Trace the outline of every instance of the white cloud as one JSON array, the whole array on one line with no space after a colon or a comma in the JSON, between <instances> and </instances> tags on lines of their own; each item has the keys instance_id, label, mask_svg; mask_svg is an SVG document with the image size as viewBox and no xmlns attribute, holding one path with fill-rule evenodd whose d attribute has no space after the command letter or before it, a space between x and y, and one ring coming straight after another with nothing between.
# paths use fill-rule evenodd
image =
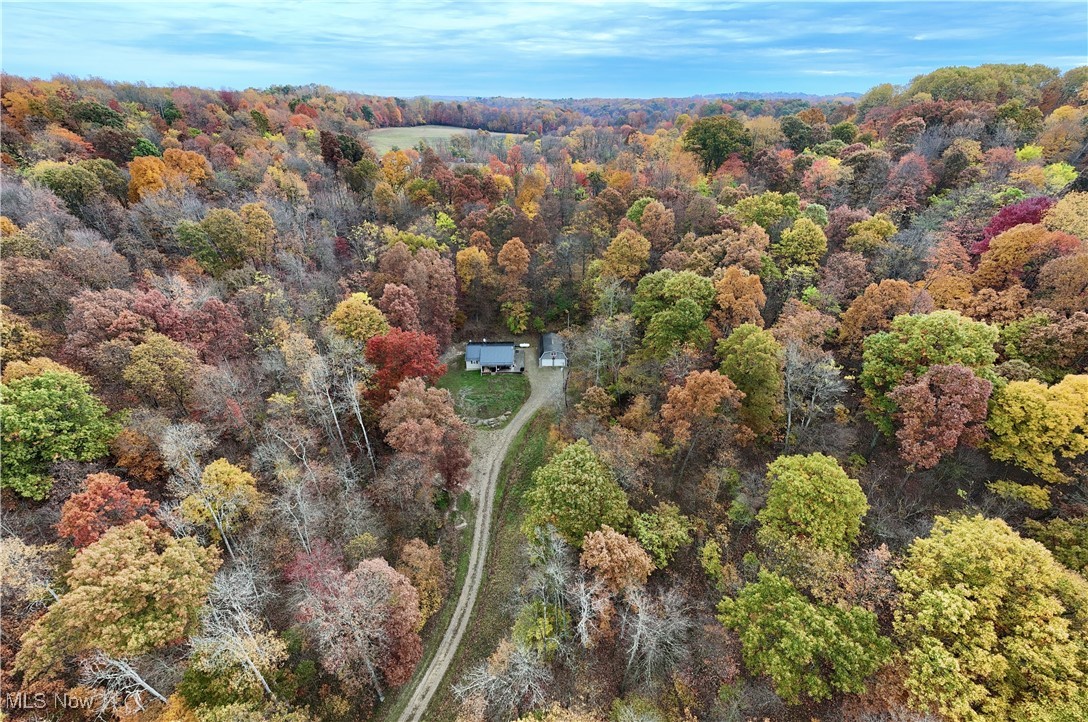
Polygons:
<instances>
[{"instance_id":1,"label":"white cloud","mask_svg":"<svg viewBox=\"0 0 1088 722\"><path fill-rule=\"evenodd\" d=\"M916 41L949 40L976 40L992 36L993 32L980 28L950 28L946 29L930 31L913 35L912 39Z\"/></svg>"},{"instance_id":2,"label":"white cloud","mask_svg":"<svg viewBox=\"0 0 1088 722\"><path fill-rule=\"evenodd\" d=\"M547 2L504 0L316 2L81 2L3 2L3 68L11 73L47 75L64 73L153 82L243 87L311 81L370 92L408 94L673 95L724 90L808 90L822 93L863 89L875 76L895 83L940 65L988 62L1045 62L1065 67L1083 63L1088 17L1084 4L1008 3L993 13L980 13L979 4L949 1L920 7L904 3L806 2L709 2L702 0L597 0Z\"/></svg>"}]
</instances>

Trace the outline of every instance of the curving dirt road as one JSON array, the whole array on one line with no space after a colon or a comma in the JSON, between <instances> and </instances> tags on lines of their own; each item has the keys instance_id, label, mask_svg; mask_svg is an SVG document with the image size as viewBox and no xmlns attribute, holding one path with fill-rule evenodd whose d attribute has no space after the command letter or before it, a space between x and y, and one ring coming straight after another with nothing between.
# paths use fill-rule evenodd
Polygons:
<instances>
[{"instance_id":1,"label":"curving dirt road","mask_svg":"<svg viewBox=\"0 0 1088 722\"><path fill-rule=\"evenodd\" d=\"M521 428L539 410L549 403L559 403L562 397L564 369L538 368L536 347L527 350L525 366L531 385L530 396L505 428L494 430L478 430L473 447L471 492L476 503L476 515L467 574L454 611L437 651L413 692L397 722L421 722L456 653L471 618L473 608L484 577L484 568L490 546L493 505L501 467L509 446Z\"/></svg>"}]
</instances>

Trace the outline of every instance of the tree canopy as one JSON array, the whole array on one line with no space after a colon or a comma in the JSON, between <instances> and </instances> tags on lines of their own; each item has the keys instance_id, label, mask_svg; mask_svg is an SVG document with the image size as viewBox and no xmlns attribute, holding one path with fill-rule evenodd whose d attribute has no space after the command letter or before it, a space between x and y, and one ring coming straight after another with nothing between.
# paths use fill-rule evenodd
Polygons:
<instances>
[{"instance_id":1,"label":"tree canopy","mask_svg":"<svg viewBox=\"0 0 1088 722\"><path fill-rule=\"evenodd\" d=\"M1074 458L1088 452L1088 375L1070 375L1050 388L1036 380L1012 381L996 393L987 426L992 436L990 447L993 457L1013 463L1035 474L1047 482L1056 483L1066 481L1068 477L1059 466L1060 460Z\"/></svg>"},{"instance_id":2,"label":"tree canopy","mask_svg":"<svg viewBox=\"0 0 1088 722\"><path fill-rule=\"evenodd\" d=\"M191 538L177 539L138 520L109 530L95 542L77 554L66 577L68 590L31 628L15 661L17 667L33 677L43 673L67 656L95 649L120 657L138 655L179 639L195 629L200 608L205 601L212 576L221 563L215 549L201 547Z\"/></svg>"},{"instance_id":3,"label":"tree canopy","mask_svg":"<svg viewBox=\"0 0 1088 722\"><path fill-rule=\"evenodd\" d=\"M872 334L864 339L863 368L859 380L865 391L871 417L880 428L890 435L892 431L891 415L896 409L895 403L886 395L909 375L920 377L933 365L959 364L984 376L992 374L991 368L997 356L994 346L998 336L997 330L986 324L966 318L954 311L942 310L927 314L900 315L893 320L888 331Z\"/></svg>"},{"instance_id":4,"label":"tree canopy","mask_svg":"<svg viewBox=\"0 0 1088 722\"><path fill-rule=\"evenodd\" d=\"M1082 576L1088 564L1088 517L1082 480L1088 468L1088 187L1088 68L992 65L942 69L856 97L747 93L645 98L396 98L308 84L229 90L58 75L45 79L3 74L0 344L1 686L10 699L97 701L89 716L174 722L365 720L390 712L389 689L440 670L450 655L423 656L442 636L463 551L473 548L455 659L473 658L436 689L427 718L649 720L764 718L1075 720L1086 718ZM525 362L524 375L481 373L461 366L465 342L512 342ZM566 367L535 368L539 333L561 335ZM464 525L492 501L495 524Z\"/></svg>"},{"instance_id":5,"label":"tree canopy","mask_svg":"<svg viewBox=\"0 0 1088 722\"><path fill-rule=\"evenodd\" d=\"M93 394L87 380L74 372L46 371L40 374L17 379L0 387L0 424L3 428L3 487L13 489L23 496L41 500L48 495L52 482L47 473L49 463L63 459L87 461L106 455L110 441L120 430L118 425L110 416L107 409Z\"/></svg>"},{"instance_id":6,"label":"tree canopy","mask_svg":"<svg viewBox=\"0 0 1088 722\"><path fill-rule=\"evenodd\" d=\"M751 139L750 134L741 121L727 116L714 116L707 118L702 118L692 123L685 132L683 139L684 149L697 154L702 160L704 172L712 171L722 164L730 154L744 152L750 147Z\"/></svg>"},{"instance_id":7,"label":"tree canopy","mask_svg":"<svg viewBox=\"0 0 1088 722\"><path fill-rule=\"evenodd\" d=\"M769 676L776 692L790 703L797 703L803 695L816 700L826 699L836 692L862 692L865 688L865 680L890 658L892 646L889 640L880 635L876 616L871 612L858 608L845 609L811 602L786 579L771 572L762 571L757 581L745 585L735 599L726 597L719 605L719 619L726 626L737 631L740 636L745 664L754 672Z\"/></svg>"},{"instance_id":8,"label":"tree canopy","mask_svg":"<svg viewBox=\"0 0 1088 722\"><path fill-rule=\"evenodd\" d=\"M808 544L834 551L847 552L856 540L860 530L862 519L869 507L858 481L849 477L835 459L819 453L806 455L781 456L768 466L767 481L769 488L766 506L761 510L757 518L761 525L757 535L762 543L770 545Z\"/></svg>"},{"instance_id":9,"label":"tree canopy","mask_svg":"<svg viewBox=\"0 0 1088 722\"><path fill-rule=\"evenodd\" d=\"M1084 713L1083 680L1088 671L1088 583L1056 562L1041 544L1021 538L1004 521L976 516L957 518L938 517L930 536L913 541L902 569L893 573L903 593L895 617L895 630L903 645L903 658L910 671L905 683L913 703L932 710L952 720L1026 719L1045 714L1048 707L1076 701Z\"/></svg>"},{"instance_id":10,"label":"tree canopy","mask_svg":"<svg viewBox=\"0 0 1088 722\"><path fill-rule=\"evenodd\" d=\"M772 334L752 324L743 324L735 329L728 337L717 342L716 352L721 361L720 372L731 380L744 395L740 409L740 419L758 434L765 434L773 430L776 419L781 416L783 385L782 367L783 350Z\"/></svg>"},{"instance_id":11,"label":"tree canopy","mask_svg":"<svg viewBox=\"0 0 1088 722\"><path fill-rule=\"evenodd\" d=\"M611 471L599 458L586 441L580 440L559 451L548 462L533 473L532 486L526 495L530 510L525 524L529 528L553 525L567 541L576 546L581 546L585 535L606 524L614 528L627 527L628 505L626 495L614 479Z\"/></svg>"}]
</instances>

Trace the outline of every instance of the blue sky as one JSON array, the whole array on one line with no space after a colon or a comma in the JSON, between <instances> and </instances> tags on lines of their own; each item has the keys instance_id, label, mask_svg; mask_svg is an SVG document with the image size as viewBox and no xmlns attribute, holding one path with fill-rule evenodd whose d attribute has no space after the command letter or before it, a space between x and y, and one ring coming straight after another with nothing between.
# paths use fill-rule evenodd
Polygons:
<instances>
[{"instance_id":1,"label":"blue sky","mask_svg":"<svg viewBox=\"0 0 1088 722\"><path fill-rule=\"evenodd\" d=\"M5 72L42 77L62 74L151 83L238 88L316 82L347 90L394 95L500 95L542 97L661 97L740 91L795 91L817 93L861 91L881 82L904 83L939 66L1005 62L1043 63L1065 69L1088 63L1088 2L983 1L979 2L707 2L696 0L477 1L249 2L16 2L2 0L2 67Z\"/></svg>"}]
</instances>

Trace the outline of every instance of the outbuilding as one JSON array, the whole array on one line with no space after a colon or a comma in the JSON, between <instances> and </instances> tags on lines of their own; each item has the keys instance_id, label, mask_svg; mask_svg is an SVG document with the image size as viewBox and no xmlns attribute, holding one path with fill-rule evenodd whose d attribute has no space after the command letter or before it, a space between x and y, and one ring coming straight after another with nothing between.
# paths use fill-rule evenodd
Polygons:
<instances>
[{"instance_id":1,"label":"outbuilding","mask_svg":"<svg viewBox=\"0 0 1088 722\"><path fill-rule=\"evenodd\" d=\"M545 333L541 335L539 365L541 367L567 367L567 357L565 352L562 338L557 333Z\"/></svg>"},{"instance_id":2,"label":"outbuilding","mask_svg":"<svg viewBox=\"0 0 1088 722\"><path fill-rule=\"evenodd\" d=\"M510 341L495 342L484 341L471 341L466 345L465 364L466 370L479 370L483 373L516 373L522 371L517 361L517 356L514 343Z\"/></svg>"}]
</instances>

